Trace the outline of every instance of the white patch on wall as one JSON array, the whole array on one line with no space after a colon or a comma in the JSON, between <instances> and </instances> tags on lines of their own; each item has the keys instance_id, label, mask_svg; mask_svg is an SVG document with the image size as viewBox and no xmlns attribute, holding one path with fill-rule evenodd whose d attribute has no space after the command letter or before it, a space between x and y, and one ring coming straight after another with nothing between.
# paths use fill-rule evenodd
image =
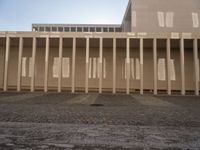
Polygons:
<instances>
[{"instance_id":1,"label":"white patch on wall","mask_svg":"<svg viewBox=\"0 0 200 150\"><path fill-rule=\"evenodd\" d=\"M132 27L136 27L137 25L137 18L136 11L132 11Z\"/></svg>"},{"instance_id":2,"label":"white patch on wall","mask_svg":"<svg viewBox=\"0 0 200 150\"><path fill-rule=\"evenodd\" d=\"M100 70L99 72L100 68L100 64L99 66L100 60L101 59L97 58L97 75L98 79L100 76Z\"/></svg>"},{"instance_id":3,"label":"white patch on wall","mask_svg":"<svg viewBox=\"0 0 200 150\"><path fill-rule=\"evenodd\" d=\"M166 70L165 59L164 58L160 58L159 60L158 58L158 80L162 81L166 81Z\"/></svg>"},{"instance_id":4,"label":"white patch on wall","mask_svg":"<svg viewBox=\"0 0 200 150\"><path fill-rule=\"evenodd\" d=\"M90 80L92 76L91 77L92 73L92 58L89 58L89 73L88 74Z\"/></svg>"},{"instance_id":5,"label":"white patch on wall","mask_svg":"<svg viewBox=\"0 0 200 150\"><path fill-rule=\"evenodd\" d=\"M157 11L158 23L159 27L165 27L172 28L174 25L173 26L174 22L174 12L166 12L166 13L159 11L158 13Z\"/></svg>"},{"instance_id":6,"label":"white patch on wall","mask_svg":"<svg viewBox=\"0 0 200 150\"><path fill-rule=\"evenodd\" d=\"M124 76L126 80L127 78L127 65L126 61L127 63L127 58L125 58L124 65L124 69L125 67L124 72Z\"/></svg>"},{"instance_id":7,"label":"white patch on wall","mask_svg":"<svg viewBox=\"0 0 200 150\"><path fill-rule=\"evenodd\" d=\"M192 18L193 24L193 28L198 28L199 26L199 18L198 13L192 13Z\"/></svg>"},{"instance_id":8,"label":"white patch on wall","mask_svg":"<svg viewBox=\"0 0 200 150\"><path fill-rule=\"evenodd\" d=\"M140 80L140 62L139 58L134 58L136 59L132 58L128 59L130 60L130 65L128 66L128 65L127 62L128 62L126 57L125 60L122 66L122 78L123 76L126 80L127 78L128 73L127 75L128 69L128 67L129 67L130 67L129 70L130 79L133 79Z\"/></svg>"},{"instance_id":9,"label":"white patch on wall","mask_svg":"<svg viewBox=\"0 0 200 150\"><path fill-rule=\"evenodd\" d=\"M64 57L62 61L62 74L63 78L69 78L70 76L70 58L66 57Z\"/></svg>"},{"instance_id":10,"label":"white patch on wall","mask_svg":"<svg viewBox=\"0 0 200 150\"><path fill-rule=\"evenodd\" d=\"M122 71L121 69L122 73L122 78L126 78L125 73L125 67L126 63L124 63L127 61L122 62Z\"/></svg>"},{"instance_id":11,"label":"white patch on wall","mask_svg":"<svg viewBox=\"0 0 200 150\"><path fill-rule=\"evenodd\" d=\"M136 60L136 80L140 80L140 61L137 57Z\"/></svg>"},{"instance_id":12,"label":"white patch on wall","mask_svg":"<svg viewBox=\"0 0 200 150\"><path fill-rule=\"evenodd\" d=\"M58 57L54 57L53 66L53 76L54 78L58 78L59 77L58 73L59 69L59 58Z\"/></svg>"},{"instance_id":13,"label":"white patch on wall","mask_svg":"<svg viewBox=\"0 0 200 150\"><path fill-rule=\"evenodd\" d=\"M93 58L93 78L95 79L96 78L97 68L96 58Z\"/></svg>"},{"instance_id":14,"label":"white patch on wall","mask_svg":"<svg viewBox=\"0 0 200 150\"><path fill-rule=\"evenodd\" d=\"M157 12L158 19L158 23L160 27L165 27L165 21L164 16L164 12Z\"/></svg>"},{"instance_id":15,"label":"white patch on wall","mask_svg":"<svg viewBox=\"0 0 200 150\"><path fill-rule=\"evenodd\" d=\"M22 77L26 77L26 69L27 59L28 58L24 57L22 59L22 68L21 75Z\"/></svg>"},{"instance_id":16,"label":"white patch on wall","mask_svg":"<svg viewBox=\"0 0 200 150\"><path fill-rule=\"evenodd\" d=\"M174 13L172 12L167 12L166 15L166 27L172 28L173 27Z\"/></svg>"},{"instance_id":17,"label":"white patch on wall","mask_svg":"<svg viewBox=\"0 0 200 150\"><path fill-rule=\"evenodd\" d=\"M100 77L100 64L99 66L100 62L100 59L95 57L93 58L89 58L89 76L88 74L89 79L96 79ZM105 79L106 77L106 60L107 59L103 58L102 69L102 78Z\"/></svg>"},{"instance_id":18,"label":"white patch on wall","mask_svg":"<svg viewBox=\"0 0 200 150\"><path fill-rule=\"evenodd\" d=\"M132 79L135 79L135 75L134 72L135 72L134 69L135 71L134 66L135 62L134 64L134 58L131 58L130 61L131 65L130 63L131 66L130 67L131 71L130 69Z\"/></svg>"},{"instance_id":19,"label":"white patch on wall","mask_svg":"<svg viewBox=\"0 0 200 150\"><path fill-rule=\"evenodd\" d=\"M171 78L170 76L171 81L176 81L176 76L175 69L175 65L174 61L175 63L174 59L171 59L170 64L170 69L171 67L170 73L171 71Z\"/></svg>"},{"instance_id":20,"label":"white patch on wall","mask_svg":"<svg viewBox=\"0 0 200 150\"><path fill-rule=\"evenodd\" d=\"M29 77L32 77L32 57L29 57Z\"/></svg>"},{"instance_id":21,"label":"white patch on wall","mask_svg":"<svg viewBox=\"0 0 200 150\"><path fill-rule=\"evenodd\" d=\"M103 62L103 78L106 79L106 59L104 57Z\"/></svg>"}]
</instances>

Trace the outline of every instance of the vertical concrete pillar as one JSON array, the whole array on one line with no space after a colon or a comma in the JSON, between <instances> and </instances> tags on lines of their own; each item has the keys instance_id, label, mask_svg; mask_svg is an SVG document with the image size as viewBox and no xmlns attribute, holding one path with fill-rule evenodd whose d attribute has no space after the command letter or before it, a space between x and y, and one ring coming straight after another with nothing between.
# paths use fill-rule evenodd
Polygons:
<instances>
[{"instance_id":1,"label":"vertical concrete pillar","mask_svg":"<svg viewBox=\"0 0 200 150\"><path fill-rule=\"evenodd\" d=\"M20 37L19 40L19 47L18 62L18 68L17 83L17 91L20 92L21 90L21 77L22 65L22 61L23 47L23 37Z\"/></svg>"},{"instance_id":2,"label":"vertical concrete pillar","mask_svg":"<svg viewBox=\"0 0 200 150\"><path fill-rule=\"evenodd\" d=\"M31 74L31 92L34 92L35 88L34 85L35 87L35 64L36 50L36 37L33 37L33 40L32 45L33 43L32 48L32 59Z\"/></svg>"},{"instance_id":3,"label":"vertical concrete pillar","mask_svg":"<svg viewBox=\"0 0 200 150\"><path fill-rule=\"evenodd\" d=\"M58 76L58 92L60 93L61 92L62 80L62 62L63 48L63 39L61 36L59 39L59 61Z\"/></svg>"},{"instance_id":4,"label":"vertical concrete pillar","mask_svg":"<svg viewBox=\"0 0 200 150\"><path fill-rule=\"evenodd\" d=\"M126 75L126 94L130 94L130 40L128 37L126 40L126 68L127 68L126 73L127 77Z\"/></svg>"},{"instance_id":5,"label":"vertical concrete pillar","mask_svg":"<svg viewBox=\"0 0 200 150\"><path fill-rule=\"evenodd\" d=\"M167 38L167 91L168 95L171 95L171 64L170 66L171 60L171 49L170 42L170 38Z\"/></svg>"},{"instance_id":6,"label":"vertical concrete pillar","mask_svg":"<svg viewBox=\"0 0 200 150\"><path fill-rule=\"evenodd\" d=\"M74 36L73 41L72 55L72 93L76 92L75 91L75 68L76 54L76 39Z\"/></svg>"},{"instance_id":7,"label":"vertical concrete pillar","mask_svg":"<svg viewBox=\"0 0 200 150\"><path fill-rule=\"evenodd\" d=\"M89 38L86 38L86 69L85 82L85 93L88 93L88 80L89 66Z\"/></svg>"},{"instance_id":8,"label":"vertical concrete pillar","mask_svg":"<svg viewBox=\"0 0 200 150\"><path fill-rule=\"evenodd\" d=\"M113 41L113 94L117 93L116 92L116 38L114 38Z\"/></svg>"},{"instance_id":9,"label":"vertical concrete pillar","mask_svg":"<svg viewBox=\"0 0 200 150\"><path fill-rule=\"evenodd\" d=\"M49 64L49 37L46 37L46 43L45 58L45 69L44 84L44 92L48 92L48 74L49 68L48 70L49 66L48 68Z\"/></svg>"},{"instance_id":10,"label":"vertical concrete pillar","mask_svg":"<svg viewBox=\"0 0 200 150\"><path fill-rule=\"evenodd\" d=\"M153 40L153 56L154 70L154 95L157 95L158 91L157 93L158 79L157 71L158 73L157 64L157 40L155 37Z\"/></svg>"},{"instance_id":11,"label":"vertical concrete pillar","mask_svg":"<svg viewBox=\"0 0 200 150\"><path fill-rule=\"evenodd\" d=\"M143 95L144 94L143 81L143 76L144 78L143 73L143 60L144 62L143 57L143 40L144 39L140 38L140 94Z\"/></svg>"},{"instance_id":12,"label":"vertical concrete pillar","mask_svg":"<svg viewBox=\"0 0 200 150\"><path fill-rule=\"evenodd\" d=\"M194 67L195 81L195 95L197 95L198 97L199 93L199 70L198 66L199 68L198 63L198 40L195 38L193 41L193 48L194 62Z\"/></svg>"},{"instance_id":13,"label":"vertical concrete pillar","mask_svg":"<svg viewBox=\"0 0 200 150\"><path fill-rule=\"evenodd\" d=\"M185 64L184 49L184 40L182 37L180 40L180 60L181 74L181 95L185 95Z\"/></svg>"},{"instance_id":14,"label":"vertical concrete pillar","mask_svg":"<svg viewBox=\"0 0 200 150\"><path fill-rule=\"evenodd\" d=\"M8 75L8 66L9 60L10 46L10 38L7 34L6 39L6 48L5 59L5 63L4 78L4 91L7 91Z\"/></svg>"},{"instance_id":15,"label":"vertical concrete pillar","mask_svg":"<svg viewBox=\"0 0 200 150\"><path fill-rule=\"evenodd\" d=\"M100 45L99 56L99 93L102 93L102 69L103 55L103 38L98 39L100 40L99 45L100 43L99 47Z\"/></svg>"}]
</instances>

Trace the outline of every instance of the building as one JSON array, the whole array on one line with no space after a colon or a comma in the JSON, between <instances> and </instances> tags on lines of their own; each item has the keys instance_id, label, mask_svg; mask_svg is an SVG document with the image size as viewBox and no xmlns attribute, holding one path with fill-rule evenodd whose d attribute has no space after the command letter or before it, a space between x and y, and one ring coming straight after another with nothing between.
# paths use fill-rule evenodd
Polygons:
<instances>
[{"instance_id":1,"label":"building","mask_svg":"<svg viewBox=\"0 0 200 150\"><path fill-rule=\"evenodd\" d=\"M200 72L199 60L200 54L200 0L130 0L121 25L78 25L66 24L62 25L50 24L32 24L32 32L0 32L0 87L3 91L12 90L29 90L32 92L36 90L44 90L44 92L55 90L59 92L64 91L72 92L83 91L87 93L91 91L95 91L100 93L105 92L115 93L120 92L131 93L137 91L141 94L145 92L151 92L155 94L164 92L170 95L175 92L184 95L190 93L195 95L199 95L200 79L199 81Z\"/></svg>"}]
</instances>

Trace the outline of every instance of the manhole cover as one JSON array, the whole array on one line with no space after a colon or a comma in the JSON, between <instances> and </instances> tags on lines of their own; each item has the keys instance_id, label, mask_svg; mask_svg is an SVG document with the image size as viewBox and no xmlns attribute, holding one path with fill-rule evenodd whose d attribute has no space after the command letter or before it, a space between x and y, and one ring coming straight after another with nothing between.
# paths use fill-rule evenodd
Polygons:
<instances>
[{"instance_id":1,"label":"manhole cover","mask_svg":"<svg viewBox=\"0 0 200 150\"><path fill-rule=\"evenodd\" d=\"M91 104L90 106L100 107L101 106L105 106L102 104Z\"/></svg>"}]
</instances>

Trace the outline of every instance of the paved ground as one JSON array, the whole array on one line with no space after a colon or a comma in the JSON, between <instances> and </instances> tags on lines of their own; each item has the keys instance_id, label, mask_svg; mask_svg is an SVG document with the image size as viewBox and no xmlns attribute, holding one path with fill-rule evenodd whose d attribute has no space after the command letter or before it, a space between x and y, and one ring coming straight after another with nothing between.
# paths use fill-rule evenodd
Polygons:
<instances>
[{"instance_id":1,"label":"paved ground","mask_svg":"<svg viewBox=\"0 0 200 150\"><path fill-rule=\"evenodd\" d=\"M183 149L200 150L200 97L190 96L156 96L148 95L142 96L138 95L134 95L88 94L72 94L60 93L62 94L50 93L46 94L42 93L9 93L0 93L0 149L58 149L97 150L106 149L110 150L114 149L118 150L123 149L128 150L141 149L150 149L155 150L166 149Z\"/></svg>"}]
</instances>

